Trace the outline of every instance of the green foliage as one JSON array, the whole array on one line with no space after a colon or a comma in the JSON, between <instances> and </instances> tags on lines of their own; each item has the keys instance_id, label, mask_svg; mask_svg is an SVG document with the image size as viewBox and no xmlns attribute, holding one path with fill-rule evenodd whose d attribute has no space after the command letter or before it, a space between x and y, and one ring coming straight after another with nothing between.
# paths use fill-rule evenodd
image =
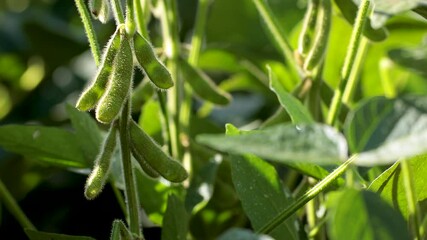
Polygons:
<instances>
[{"instance_id":1,"label":"green foliage","mask_svg":"<svg viewBox=\"0 0 427 240\"><path fill-rule=\"evenodd\" d=\"M269 0L192 0L186 1L164 0L76 0L72 2L52 1L8 1L0 4L0 139L0 192L1 214L0 237L40 239L151 239L150 232L160 232L154 239L422 239L426 236L427 191L426 168L427 115L426 28L426 6L422 0L395 1L375 0L350 1L338 0L279 1ZM92 203L103 207L103 213L95 212L83 196L94 199L107 182L104 193ZM65 193L70 202L49 204ZM77 185L78 194L67 190ZM89 46L83 43L85 30ZM82 52L90 48L92 57ZM105 217L116 210L119 215ZM85 221L97 223L96 228Z\"/></svg>"}]
</instances>

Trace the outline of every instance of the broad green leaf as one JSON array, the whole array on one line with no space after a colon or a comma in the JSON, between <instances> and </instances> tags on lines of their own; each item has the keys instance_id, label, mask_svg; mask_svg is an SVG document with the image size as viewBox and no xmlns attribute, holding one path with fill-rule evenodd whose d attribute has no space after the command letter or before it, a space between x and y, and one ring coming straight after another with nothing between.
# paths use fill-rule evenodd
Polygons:
<instances>
[{"instance_id":1,"label":"broad green leaf","mask_svg":"<svg viewBox=\"0 0 427 240\"><path fill-rule=\"evenodd\" d=\"M234 154L247 154L251 153L263 158L282 163L295 162L299 162L321 164L333 164L347 158L347 145L343 136L330 126L318 124L306 125L281 124L260 130L251 131L243 135L234 136L216 135L198 135L197 141L218 150Z\"/></svg>"},{"instance_id":2,"label":"broad green leaf","mask_svg":"<svg viewBox=\"0 0 427 240\"><path fill-rule=\"evenodd\" d=\"M407 228L407 225L402 216L384 201L375 193L363 190L348 189L335 193L331 193L327 204L329 213L328 226L331 240L339 240L343 239L350 240L374 240L378 239L385 240L405 240L410 238Z\"/></svg>"},{"instance_id":3,"label":"broad green leaf","mask_svg":"<svg viewBox=\"0 0 427 240\"><path fill-rule=\"evenodd\" d=\"M186 211L184 205L176 195L170 194L168 198L167 208L163 219L162 240L185 240L187 235L189 219L188 213Z\"/></svg>"},{"instance_id":4,"label":"broad green leaf","mask_svg":"<svg viewBox=\"0 0 427 240\"><path fill-rule=\"evenodd\" d=\"M151 86L150 81L146 76L133 90L131 96L131 102L132 112L138 112L142 109L141 108L146 101L150 100L154 92L153 86Z\"/></svg>"},{"instance_id":5,"label":"broad green leaf","mask_svg":"<svg viewBox=\"0 0 427 240\"><path fill-rule=\"evenodd\" d=\"M27 236L30 240L75 240L95 240L94 238L85 236L74 236L62 234L53 233L38 231L29 229L25 229L25 232Z\"/></svg>"},{"instance_id":6,"label":"broad green leaf","mask_svg":"<svg viewBox=\"0 0 427 240\"><path fill-rule=\"evenodd\" d=\"M426 0L406 0L402 1L378 0L374 0L373 2L375 5L374 13L372 17L372 25L374 28L378 28L382 27L389 18L400 13L407 11L412 10L418 7L426 6Z\"/></svg>"},{"instance_id":7,"label":"broad green leaf","mask_svg":"<svg viewBox=\"0 0 427 240\"><path fill-rule=\"evenodd\" d=\"M74 134L68 131L52 127L35 126L13 125L0 126L0 146L4 148L5 150L24 155L24 156L36 159L47 164L61 167L82 168L88 167L89 165L86 161L80 148L79 141Z\"/></svg>"},{"instance_id":8,"label":"broad green leaf","mask_svg":"<svg viewBox=\"0 0 427 240\"><path fill-rule=\"evenodd\" d=\"M259 235L247 229L236 228L232 228L227 231L220 236L219 236L218 240L272 240L274 239L269 236L265 235Z\"/></svg>"},{"instance_id":9,"label":"broad green leaf","mask_svg":"<svg viewBox=\"0 0 427 240\"><path fill-rule=\"evenodd\" d=\"M426 19L427 19L427 6L421 6L412 10L417 13Z\"/></svg>"},{"instance_id":10,"label":"broad green leaf","mask_svg":"<svg viewBox=\"0 0 427 240\"><path fill-rule=\"evenodd\" d=\"M366 37L373 41L381 41L387 38L387 30L380 25L376 25L375 29L374 26L374 22L369 19L367 19L363 33ZM349 23L353 25L355 21L358 9L358 7L353 1L347 0L335 0L336 5L337 5L344 17Z\"/></svg>"},{"instance_id":11,"label":"broad green leaf","mask_svg":"<svg viewBox=\"0 0 427 240\"><path fill-rule=\"evenodd\" d=\"M267 67L269 75L270 85L270 89L275 92L278 98L280 103L285 109L289 115L292 120L292 123L296 124L307 123L312 123L314 122L310 114L303 104L299 100L294 97L288 92L285 89L279 80L277 76L268 65Z\"/></svg>"},{"instance_id":12,"label":"broad green leaf","mask_svg":"<svg viewBox=\"0 0 427 240\"><path fill-rule=\"evenodd\" d=\"M251 221L253 228L257 230L264 226L264 224L274 217L291 204L293 200L289 193L285 193L284 189L273 166L255 156L251 155L239 156L231 155L231 162L233 182L246 214ZM295 217L292 217L273 230L270 235L277 239L299 239L295 223Z\"/></svg>"},{"instance_id":13,"label":"broad green leaf","mask_svg":"<svg viewBox=\"0 0 427 240\"><path fill-rule=\"evenodd\" d=\"M405 193L405 187L399 164L401 163L397 162L384 172L377 178L373 181L369 187L369 189L379 194L396 209L398 209L406 219L408 215L407 208L408 205ZM416 199L424 212L427 211L427 172L427 155L422 155L407 160L412 168L414 184L416 195Z\"/></svg>"},{"instance_id":14,"label":"broad green leaf","mask_svg":"<svg viewBox=\"0 0 427 240\"><path fill-rule=\"evenodd\" d=\"M427 152L427 145L423 144L427 141L427 97L423 96L409 96L390 100L383 97L376 97L368 100L351 112L346 122L344 131L349 143L350 148L353 153L361 153L354 163L368 166L392 163L401 158L407 158Z\"/></svg>"},{"instance_id":15,"label":"broad green leaf","mask_svg":"<svg viewBox=\"0 0 427 240\"><path fill-rule=\"evenodd\" d=\"M67 104L66 109L70 118L72 125L76 132L76 138L78 138L78 142L83 152L85 158L88 164L92 164L99 152L102 141L102 137L100 131L96 122L88 113L79 111L74 107Z\"/></svg>"},{"instance_id":16,"label":"broad green leaf","mask_svg":"<svg viewBox=\"0 0 427 240\"><path fill-rule=\"evenodd\" d=\"M151 99L147 100L145 104L143 105L138 123L143 128L145 132L151 136L153 136L161 131L160 107L160 106L158 102Z\"/></svg>"},{"instance_id":17,"label":"broad green leaf","mask_svg":"<svg viewBox=\"0 0 427 240\"><path fill-rule=\"evenodd\" d=\"M388 55L393 61L402 66L414 71L424 77L427 77L427 68L426 70L427 62L427 43L419 47L410 49L394 49L389 51Z\"/></svg>"}]
</instances>

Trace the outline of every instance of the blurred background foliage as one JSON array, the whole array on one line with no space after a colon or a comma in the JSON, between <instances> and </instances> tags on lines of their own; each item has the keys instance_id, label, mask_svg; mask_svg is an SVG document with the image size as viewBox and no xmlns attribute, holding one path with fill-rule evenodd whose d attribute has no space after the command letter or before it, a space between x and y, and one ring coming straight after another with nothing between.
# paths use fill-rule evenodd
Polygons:
<instances>
[{"instance_id":1,"label":"blurred background foliage","mask_svg":"<svg viewBox=\"0 0 427 240\"><path fill-rule=\"evenodd\" d=\"M0 5L0 124L34 124L70 128L68 115L65 109L66 103L74 105L79 93L96 70L78 14L73 1L45 0L1 0ZM265 66L267 63L285 79L284 86L290 91L296 84L296 80L291 78L281 55L276 49L265 29L252 2L248 0L215 0L211 6L207 22L205 41L199 64L223 89L233 93L233 102L227 107L217 108L196 99L192 110L199 121L193 121L190 131L193 135L203 132L223 132L224 123L230 122L237 126L256 126L273 114L279 105L275 96L269 89ZM112 219L122 218L120 207L113 201L113 192L107 187L96 201L85 201L83 194L85 175L64 171L0 149L0 176L26 212L40 230L92 236L104 240L109 235ZM426 21L412 11L389 19L386 25L389 35L386 40L370 44L360 77L361 83L354 102L367 97L384 94L394 96L407 93L427 94L427 87L425 61L427 54L423 42L427 27ZM231 185L229 170L217 171L223 175L215 184L212 200L192 219L190 229L195 237L203 239L219 234L229 225L244 226L249 222L241 215L241 208L233 192L223 185ZM335 9L324 74L325 81L333 87L337 84L352 26L340 15L339 9ZM295 48L306 4L305 0L268 0L269 4ZM180 37L185 49L190 41L197 4L197 0L180 0L178 5L180 17ZM12 236L16 239L25 239L24 233L6 210L1 210L0 236ZM94 21L99 43L104 46L116 25L111 21L104 25ZM155 46L161 46L160 23L152 18L149 25L150 35ZM154 124L155 113L152 118L143 115L139 122L146 122L145 126L151 124L147 131L153 135L160 132L160 126ZM148 101L142 110L146 112L159 111L155 103ZM152 228L145 231L159 232L159 228ZM141 76L136 75L136 82L141 81ZM230 168L222 163L218 168Z\"/></svg>"}]
</instances>

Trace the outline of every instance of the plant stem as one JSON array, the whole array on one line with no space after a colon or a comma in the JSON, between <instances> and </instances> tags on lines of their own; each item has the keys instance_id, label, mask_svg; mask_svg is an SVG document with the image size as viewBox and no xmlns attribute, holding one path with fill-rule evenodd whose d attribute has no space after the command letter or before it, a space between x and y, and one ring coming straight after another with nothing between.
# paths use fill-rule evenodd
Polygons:
<instances>
[{"instance_id":1,"label":"plant stem","mask_svg":"<svg viewBox=\"0 0 427 240\"><path fill-rule=\"evenodd\" d=\"M278 226L291 216L308 202L311 200L333 183L333 182L345 172L352 162L356 159L357 155L354 155L327 176L319 182L312 188L299 198L291 205L280 213L261 228L256 232L262 234L267 234L274 230Z\"/></svg>"},{"instance_id":2,"label":"plant stem","mask_svg":"<svg viewBox=\"0 0 427 240\"><path fill-rule=\"evenodd\" d=\"M143 8L141 4L141 0L134 0L135 16L136 22L136 26L137 30L141 35L147 39L149 39L148 33L145 21L145 16L143 10Z\"/></svg>"},{"instance_id":3,"label":"plant stem","mask_svg":"<svg viewBox=\"0 0 427 240\"><path fill-rule=\"evenodd\" d=\"M367 53L369 40L368 42L367 38L362 36L358 52L355 59L354 68L353 68L349 77L348 84L347 84L343 94L343 100L342 98L343 103L348 104L350 103L353 97L357 87L358 79L359 74L363 64L362 64L365 57Z\"/></svg>"},{"instance_id":4,"label":"plant stem","mask_svg":"<svg viewBox=\"0 0 427 240\"><path fill-rule=\"evenodd\" d=\"M350 41L341 74L341 78L337 88L336 88L328 114L327 119L327 123L330 125L334 125L341 108L344 88L345 89L351 74L360 43L361 38L365 23L369 12L370 0L363 0L359 8L355 22L355 23Z\"/></svg>"},{"instance_id":5,"label":"plant stem","mask_svg":"<svg viewBox=\"0 0 427 240\"><path fill-rule=\"evenodd\" d=\"M191 65L196 66L197 66L200 53L201 47L203 40L204 33L207 17L208 9L210 1L211 0L199 0L198 5L197 14L196 14L194 31L191 42L191 46L189 55L188 60Z\"/></svg>"},{"instance_id":6,"label":"plant stem","mask_svg":"<svg viewBox=\"0 0 427 240\"><path fill-rule=\"evenodd\" d=\"M171 135L171 152L172 156L178 159L181 159L182 153L180 141L180 108L182 100L183 82L179 77L178 68L178 63L180 43L179 41L176 24L178 23L177 15L176 0L159 0L159 3L163 11L161 15L160 14L163 35L164 43L164 51L168 59L167 65L172 77L175 81L175 86L168 93L167 101L170 119L169 122L169 128Z\"/></svg>"},{"instance_id":7,"label":"plant stem","mask_svg":"<svg viewBox=\"0 0 427 240\"><path fill-rule=\"evenodd\" d=\"M120 191L117 187L113 181L110 181L110 185L116 198L121 209L124 214L126 215L127 213L125 201L124 202L123 196Z\"/></svg>"},{"instance_id":8,"label":"plant stem","mask_svg":"<svg viewBox=\"0 0 427 240\"><path fill-rule=\"evenodd\" d=\"M128 99L123 107L119 123L119 129L121 148L122 159L123 169L123 174L125 182L125 193L127 205L127 209L129 220L129 225L130 231L138 236L142 236L139 225L139 203L138 196L136 190L136 186L130 152L130 139L128 125L129 127L129 122L130 110L129 101Z\"/></svg>"},{"instance_id":9,"label":"plant stem","mask_svg":"<svg viewBox=\"0 0 427 240\"><path fill-rule=\"evenodd\" d=\"M412 168L410 164L407 160L401 160L400 163L402 171L402 175L405 188L406 197L407 203L409 220L410 226L415 236L415 240L421 240L420 227L421 217L419 214L419 207L417 203L416 193L415 188Z\"/></svg>"},{"instance_id":10,"label":"plant stem","mask_svg":"<svg viewBox=\"0 0 427 240\"><path fill-rule=\"evenodd\" d=\"M86 35L88 39L92 54L93 55L96 66L100 66L99 65L101 61L101 53L93 26L90 18L90 14L84 2L84 0L75 0L76 6L81 18L83 24L85 29Z\"/></svg>"},{"instance_id":11,"label":"plant stem","mask_svg":"<svg viewBox=\"0 0 427 240\"><path fill-rule=\"evenodd\" d=\"M120 0L111 0L111 5L113 14L117 25L124 24L125 22L123 13L121 5Z\"/></svg>"},{"instance_id":12,"label":"plant stem","mask_svg":"<svg viewBox=\"0 0 427 240\"><path fill-rule=\"evenodd\" d=\"M129 36L133 36L135 33L135 24L134 9L133 0L126 0L126 18L125 23L126 27L126 31Z\"/></svg>"},{"instance_id":13,"label":"plant stem","mask_svg":"<svg viewBox=\"0 0 427 240\"><path fill-rule=\"evenodd\" d=\"M301 72L294 58L293 50L290 44L286 38L279 24L275 18L271 10L264 0L252 0L261 16L265 22L269 30L285 58L288 63L291 70L295 77L299 78L300 72Z\"/></svg>"},{"instance_id":14,"label":"plant stem","mask_svg":"<svg viewBox=\"0 0 427 240\"><path fill-rule=\"evenodd\" d=\"M2 181L0 179L0 198L6 207L19 223L23 229L27 229L36 230L36 228L28 218L19 206L15 200Z\"/></svg>"}]
</instances>

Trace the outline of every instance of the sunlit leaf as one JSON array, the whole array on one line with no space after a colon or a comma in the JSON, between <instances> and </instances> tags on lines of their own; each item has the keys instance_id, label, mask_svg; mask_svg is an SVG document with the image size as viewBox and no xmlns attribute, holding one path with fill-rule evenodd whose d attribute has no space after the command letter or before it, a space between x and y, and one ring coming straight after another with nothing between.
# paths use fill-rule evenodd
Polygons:
<instances>
[{"instance_id":1,"label":"sunlit leaf","mask_svg":"<svg viewBox=\"0 0 427 240\"><path fill-rule=\"evenodd\" d=\"M380 196L372 192L361 190L347 189L337 193L330 194L328 205L329 218L328 223L330 238L334 240L348 239L349 240L374 240L378 239L385 240L408 240L410 239L406 224L402 216L390 206L382 200Z\"/></svg>"},{"instance_id":2,"label":"sunlit leaf","mask_svg":"<svg viewBox=\"0 0 427 240\"><path fill-rule=\"evenodd\" d=\"M427 97L423 96L406 96L408 97L393 99L387 99L383 97L378 97L367 100L352 112L350 114L345 125L345 132L351 151L360 153L355 162L356 164L372 166L373 165L390 164L401 158L408 158L422 153L427 152L427 146L424 144L427 140Z\"/></svg>"}]
</instances>

